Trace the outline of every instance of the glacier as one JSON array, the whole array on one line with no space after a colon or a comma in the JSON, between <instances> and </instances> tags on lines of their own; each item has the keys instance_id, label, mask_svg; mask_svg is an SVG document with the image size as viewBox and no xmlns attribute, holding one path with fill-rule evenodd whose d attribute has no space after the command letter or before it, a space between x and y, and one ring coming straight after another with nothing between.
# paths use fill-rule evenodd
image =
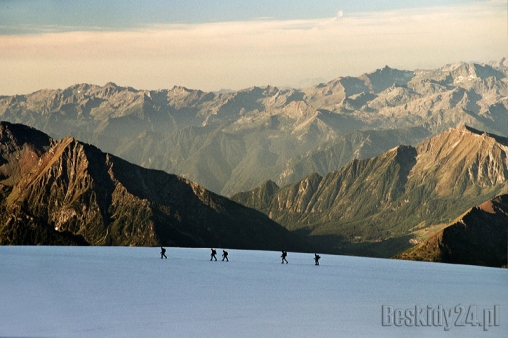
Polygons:
<instances>
[{"instance_id":1,"label":"glacier","mask_svg":"<svg viewBox=\"0 0 508 339\"><path fill-rule=\"evenodd\" d=\"M229 262L221 262L222 249L217 249L219 261L210 262L210 248L167 248L168 259L160 259L160 248L130 247L1 246L0 305L0 337L504 337L508 336L508 269L321 254L320 266L314 265L314 253L288 253L289 264L281 264L280 252L226 249L229 253ZM440 313L443 309L454 318L448 327Z\"/></svg>"}]
</instances>

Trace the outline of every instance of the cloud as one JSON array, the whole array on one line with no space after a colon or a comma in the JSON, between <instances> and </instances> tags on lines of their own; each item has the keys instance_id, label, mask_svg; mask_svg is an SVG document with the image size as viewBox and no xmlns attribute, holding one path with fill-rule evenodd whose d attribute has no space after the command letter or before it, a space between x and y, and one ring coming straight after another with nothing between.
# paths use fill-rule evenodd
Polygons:
<instances>
[{"instance_id":1,"label":"cloud","mask_svg":"<svg viewBox=\"0 0 508 339\"><path fill-rule=\"evenodd\" d=\"M339 10L337 13L337 17L340 18L344 16L344 14L343 10Z\"/></svg>"},{"instance_id":2,"label":"cloud","mask_svg":"<svg viewBox=\"0 0 508 339\"><path fill-rule=\"evenodd\" d=\"M468 5L399 10L371 13L349 13L346 17L340 10L335 17L309 20L285 20L263 19L248 21L187 24L152 25L135 29L116 31L83 30L34 34L0 36L0 77L7 80L0 83L0 94L26 92L28 88L61 87L79 82L103 83L110 81L139 88L163 88L180 85L207 90L226 88L243 88L255 85L277 85L295 83L305 78L322 77L328 79L345 75L356 75L387 65L407 69L437 67L449 62L478 60L487 61L507 55L506 26L506 3L496 0L485 2L476 2Z\"/></svg>"}]
</instances>

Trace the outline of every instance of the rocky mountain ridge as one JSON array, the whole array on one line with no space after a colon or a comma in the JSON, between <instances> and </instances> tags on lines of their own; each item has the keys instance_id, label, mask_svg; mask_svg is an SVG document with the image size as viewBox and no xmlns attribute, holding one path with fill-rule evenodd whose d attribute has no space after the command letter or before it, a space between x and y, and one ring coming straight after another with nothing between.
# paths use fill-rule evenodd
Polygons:
<instances>
[{"instance_id":1,"label":"rocky mountain ridge","mask_svg":"<svg viewBox=\"0 0 508 339\"><path fill-rule=\"evenodd\" d=\"M377 157L352 161L341 169L323 176L315 173L294 184L281 187L271 180L254 190L235 195L233 199L263 212L286 227L287 231L266 216L215 194L186 179L157 170L145 169L69 137L58 141L30 127L2 122L0 128L0 244L50 244L73 245L186 246L262 249L316 250L324 252L373 256L391 256L403 250L395 258L491 266L498 267L505 264L508 226L506 202L508 165L508 139L479 131L467 126L451 129L414 147L398 146ZM307 235L314 246L306 244L300 235ZM434 234L429 230L437 227L441 229ZM431 235L422 241L422 234Z\"/></svg>"},{"instance_id":2,"label":"rocky mountain ridge","mask_svg":"<svg viewBox=\"0 0 508 339\"><path fill-rule=\"evenodd\" d=\"M506 267L507 261L508 237L508 195L502 195L496 197L470 209L451 224L416 246L394 257L396 258L410 260L441 262L459 264L470 264L497 267Z\"/></svg>"},{"instance_id":3,"label":"rocky mountain ridge","mask_svg":"<svg viewBox=\"0 0 508 339\"><path fill-rule=\"evenodd\" d=\"M0 116L2 120L30 125L58 139L70 135L139 165L181 175L215 192L227 195L254 188L269 179L284 185L303 178L314 170L323 175L344 165L351 159L378 155L401 143L415 146L424 139L461 124L500 135L506 135L508 122L508 69L506 60L490 64L462 63L447 65L439 69L407 71L386 67L355 77L342 77L301 90L266 86L216 94L177 86L167 90L138 90L109 83L103 86L80 84L61 90L42 90L31 94L0 97ZM329 167L313 165L326 158L331 159ZM420 131L413 136L408 131ZM376 144L368 141L377 138Z\"/></svg>"},{"instance_id":4,"label":"rocky mountain ridge","mask_svg":"<svg viewBox=\"0 0 508 339\"><path fill-rule=\"evenodd\" d=\"M376 157L352 161L337 171L322 176L315 173L295 183L280 188L271 181L256 189L234 195L231 199L261 211L290 230L301 232L317 239L334 238L329 244L338 252L358 253L351 244L370 243L372 255L392 256L402 249L412 246L409 242L415 231L439 224L448 223L469 208L508 191L508 139L479 131L467 126L451 129L416 146L398 146ZM387 241L401 239L400 244L383 247ZM364 245L359 251L365 251Z\"/></svg>"},{"instance_id":5,"label":"rocky mountain ridge","mask_svg":"<svg viewBox=\"0 0 508 339\"><path fill-rule=\"evenodd\" d=\"M26 126L1 122L0 127L0 192L2 197L0 207L0 244L57 244L100 245L212 247L266 249L278 250L282 248L303 250L307 248L305 242L260 213L219 196L184 178L157 170L145 169L69 137L56 141L43 133Z\"/></svg>"}]
</instances>

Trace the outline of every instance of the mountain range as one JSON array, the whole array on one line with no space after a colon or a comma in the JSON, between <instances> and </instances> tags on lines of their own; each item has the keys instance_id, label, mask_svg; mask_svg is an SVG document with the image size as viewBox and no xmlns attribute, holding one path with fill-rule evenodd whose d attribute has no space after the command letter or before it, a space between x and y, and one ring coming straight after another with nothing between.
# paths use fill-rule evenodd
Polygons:
<instances>
[{"instance_id":1,"label":"mountain range","mask_svg":"<svg viewBox=\"0 0 508 339\"><path fill-rule=\"evenodd\" d=\"M508 139L476 130L466 125L446 131L415 146L398 146L376 157L351 161L345 166L324 176L314 173L295 183L281 187L270 181L255 189L234 195L231 199L259 210L288 229L307 235L317 243L330 246L327 250L338 253L383 256L392 256L414 245L425 231L440 225L445 226L472 206L478 205L499 195L508 193ZM505 239L508 225L504 224Z\"/></svg>"},{"instance_id":2,"label":"mountain range","mask_svg":"<svg viewBox=\"0 0 508 339\"><path fill-rule=\"evenodd\" d=\"M497 266L505 264L508 227L507 186L508 164L508 139L478 131L467 126L451 129L414 147L399 146L377 157L352 161L340 170L326 175L312 174L296 183L280 188L271 180L258 188L234 195L232 200L219 196L184 178L157 170L145 169L69 137L56 141L45 134L27 126L2 122L0 126L0 244L33 244L166 246L284 249L386 257L395 255L395 258ZM478 201L485 201L476 207L467 208Z\"/></svg>"},{"instance_id":3,"label":"mountain range","mask_svg":"<svg viewBox=\"0 0 508 339\"><path fill-rule=\"evenodd\" d=\"M438 69L406 71L386 67L355 77L342 77L304 89L265 87L253 87L238 91L213 93L176 86L168 90L139 90L108 83L103 86L80 84L64 89L46 89L30 94L0 97L0 119L37 128L57 139L70 136L142 166L177 174L198 183L211 191L228 196L257 187L269 179L280 185L289 184L314 172L322 175L339 169L351 160L376 156L400 144L415 146L422 141L461 124L499 135L506 135L508 122L508 60L488 64L460 63L446 65Z\"/></svg>"},{"instance_id":4,"label":"mountain range","mask_svg":"<svg viewBox=\"0 0 508 339\"><path fill-rule=\"evenodd\" d=\"M27 126L2 122L0 126L0 244L75 245L169 246L267 249L278 250L282 249L305 251L309 247L300 237L291 233L261 213L219 196L184 178L157 170L143 168L69 137L56 141L45 134Z\"/></svg>"},{"instance_id":5,"label":"mountain range","mask_svg":"<svg viewBox=\"0 0 508 339\"><path fill-rule=\"evenodd\" d=\"M109 83L104 86L80 84L61 90L42 90L31 94L0 97L0 114L2 131L0 146L0 244L58 244L214 247L298 250L499 266L493 257L506 261L506 251L501 249L504 212L489 213L485 218L497 229L466 225L481 217L456 219L486 205L497 206L495 211L504 211L498 202L506 193L508 139L501 136L508 133L508 60L486 64L458 63L431 70L403 71L387 67L356 77L342 77L304 89L255 87L239 91L205 92L177 86L169 90L138 90ZM489 258L466 253L492 252ZM474 232L485 232L486 237L477 237Z\"/></svg>"}]
</instances>

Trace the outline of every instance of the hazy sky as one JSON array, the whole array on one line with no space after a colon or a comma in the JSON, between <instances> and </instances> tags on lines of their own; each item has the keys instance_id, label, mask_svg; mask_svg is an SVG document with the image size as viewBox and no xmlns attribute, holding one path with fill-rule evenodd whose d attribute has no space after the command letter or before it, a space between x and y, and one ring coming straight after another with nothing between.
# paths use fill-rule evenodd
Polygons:
<instances>
[{"instance_id":1,"label":"hazy sky","mask_svg":"<svg viewBox=\"0 0 508 339\"><path fill-rule=\"evenodd\" d=\"M25 94L44 88L63 88L78 83L104 84L109 81L139 89L171 88L176 85L205 90L240 89L256 85L305 86L347 75L356 76L386 66L401 69L433 68L460 61L486 62L508 56L507 0L355 0L243 0L183 0L179 1L123 0L102 1L26 0L0 0L0 95Z\"/></svg>"}]
</instances>

